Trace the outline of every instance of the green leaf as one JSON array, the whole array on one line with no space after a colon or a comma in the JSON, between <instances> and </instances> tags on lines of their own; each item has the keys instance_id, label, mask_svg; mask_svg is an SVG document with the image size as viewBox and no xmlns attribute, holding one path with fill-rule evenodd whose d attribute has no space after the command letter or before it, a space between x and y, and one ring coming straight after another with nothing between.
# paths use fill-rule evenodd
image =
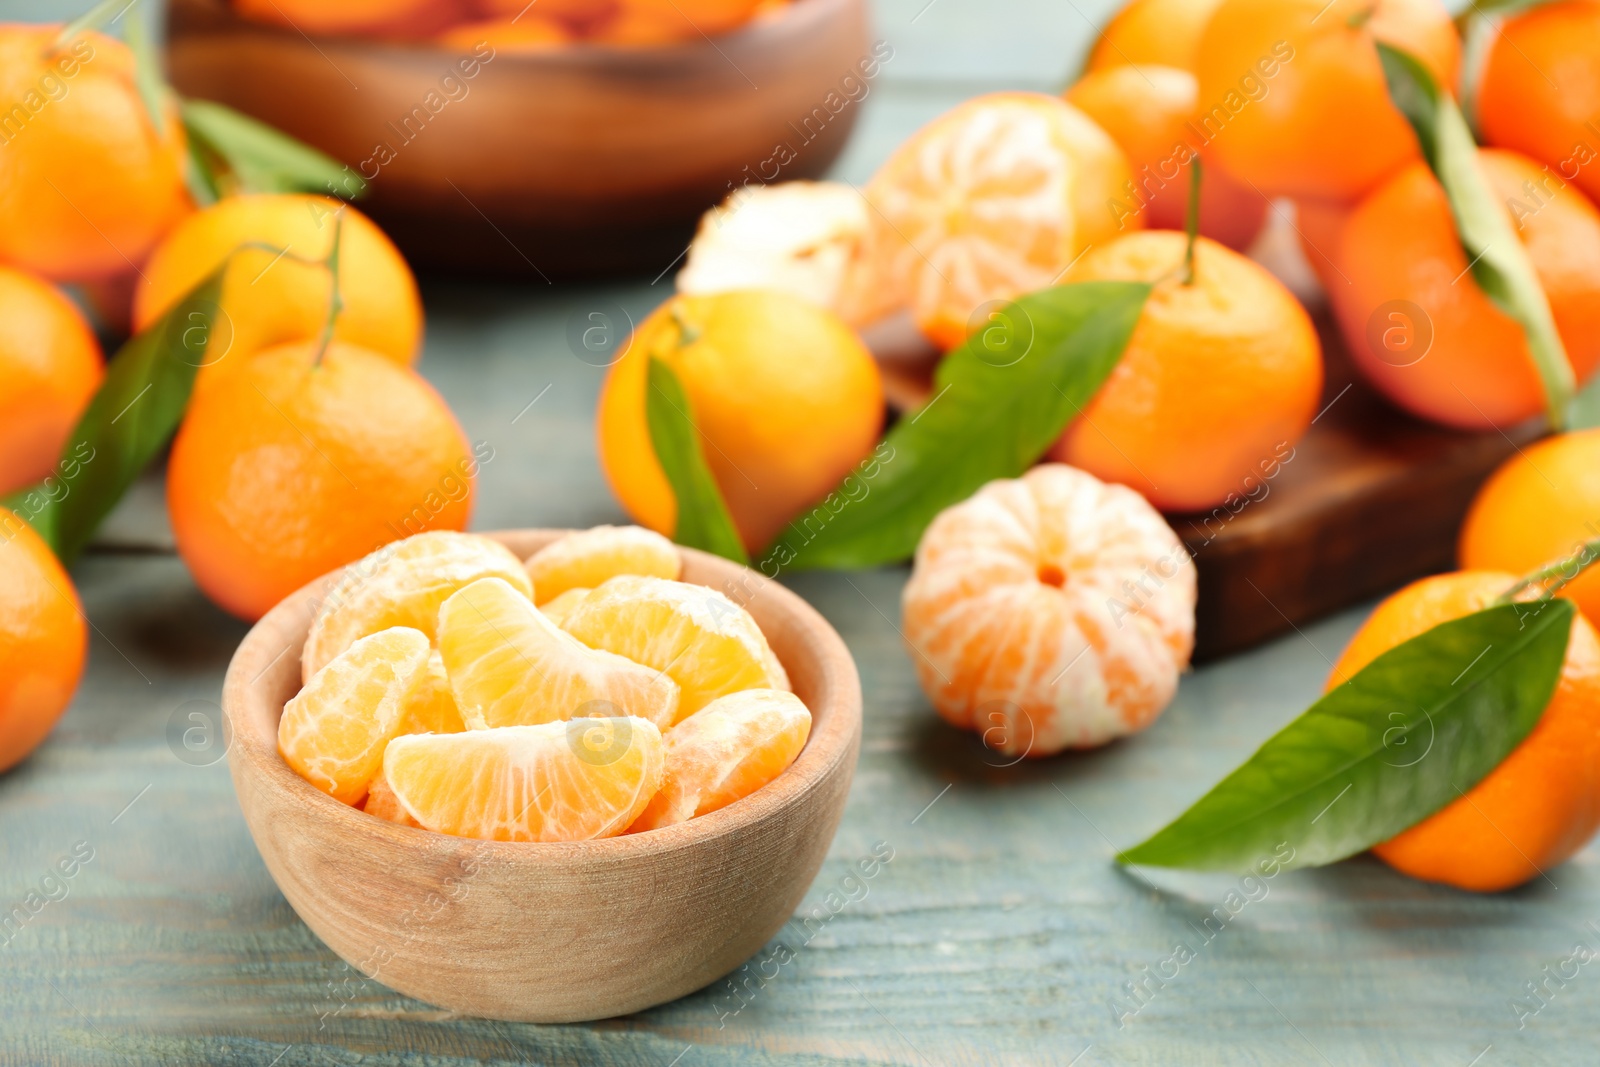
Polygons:
<instances>
[{"instance_id":1,"label":"green leaf","mask_svg":"<svg viewBox=\"0 0 1600 1067\"><path fill-rule=\"evenodd\" d=\"M1544 389L1548 419L1554 428L1564 427L1575 381L1546 296L1503 204L1495 195L1478 164L1477 148L1463 115L1449 95L1442 92L1425 66L1412 55L1378 40L1377 47L1392 100L1413 126L1426 160L1446 192L1469 269L1486 295L1523 328Z\"/></svg>"},{"instance_id":2,"label":"green leaf","mask_svg":"<svg viewBox=\"0 0 1600 1067\"><path fill-rule=\"evenodd\" d=\"M1538 722L1558 682L1574 612L1572 602L1559 599L1497 606L1441 624L1385 652L1310 707L1171 824L1117 858L1120 862L1209 870L1244 871L1286 843L1294 850L1287 868L1327 864L1365 850L1426 818L1471 788L1504 760Z\"/></svg>"},{"instance_id":3,"label":"green leaf","mask_svg":"<svg viewBox=\"0 0 1600 1067\"><path fill-rule=\"evenodd\" d=\"M822 505L799 517L780 535L765 556L779 567L869 567L909 558L928 524L944 508L965 499L989 480L1019 476L1038 460L1099 388L1120 359L1150 290L1149 284L1121 282L1092 282L1054 286L1025 296L989 315L990 323L944 359L936 372L933 395L920 411L897 422L878 449L877 473L868 478L849 476L867 487L864 496L855 493L836 510Z\"/></svg>"},{"instance_id":4,"label":"green leaf","mask_svg":"<svg viewBox=\"0 0 1600 1067\"><path fill-rule=\"evenodd\" d=\"M127 45L135 60L134 72L135 84L152 125L158 136L165 138L167 134L167 119L164 109L164 104L169 91L164 80L159 58L151 47L147 31L140 15L128 19L124 33Z\"/></svg>"},{"instance_id":5,"label":"green leaf","mask_svg":"<svg viewBox=\"0 0 1600 1067\"><path fill-rule=\"evenodd\" d=\"M305 191L357 198L365 193L368 183L334 159L238 111L212 101L185 100L180 111L189 137L202 151L198 156L204 168L209 170L205 154L216 156L225 166L239 191L280 193ZM227 184L212 173L205 177L213 190Z\"/></svg>"},{"instance_id":6,"label":"green leaf","mask_svg":"<svg viewBox=\"0 0 1600 1067\"><path fill-rule=\"evenodd\" d=\"M187 294L165 316L126 343L111 360L102 383L62 451L56 473L42 485L15 494L5 503L34 526L63 562L70 562L89 542L97 528L149 462L159 453L182 419L198 368L215 357L207 357L214 316L218 311L224 265Z\"/></svg>"},{"instance_id":7,"label":"green leaf","mask_svg":"<svg viewBox=\"0 0 1600 1067\"><path fill-rule=\"evenodd\" d=\"M683 545L702 549L744 564L750 562L699 444L699 432L690 401L676 373L666 362L652 355L648 364L647 419L651 443L677 501L677 522L673 540Z\"/></svg>"}]
</instances>

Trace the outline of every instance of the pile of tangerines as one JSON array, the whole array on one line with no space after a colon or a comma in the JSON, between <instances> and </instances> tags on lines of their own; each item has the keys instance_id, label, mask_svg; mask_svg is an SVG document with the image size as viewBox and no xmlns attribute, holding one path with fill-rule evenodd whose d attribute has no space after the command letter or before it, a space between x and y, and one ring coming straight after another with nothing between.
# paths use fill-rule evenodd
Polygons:
<instances>
[{"instance_id":1,"label":"pile of tangerines","mask_svg":"<svg viewBox=\"0 0 1600 1067\"><path fill-rule=\"evenodd\" d=\"M320 3L315 0L232 0L233 9L243 17L315 35L349 35L391 40L433 40L449 48L471 49L483 44L508 53L537 52L581 41L621 47L649 47L701 40L735 30L754 19L782 9L790 0L507 0L364 0L358 3Z\"/></svg>"},{"instance_id":2,"label":"pile of tangerines","mask_svg":"<svg viewBox=\"0 0 1600 1067\"><path fill-rule=\"evenodd\" d=\"M1101 743L1147 726L1170 701L1193 646L1195 564L1162 515L1238 509L1285 461L1324 405L1322 347L1309 312L1279 279L1246 254L1274 214L1292 225L1361 372L1403 411L1453 427L1495 431L1540 414L1546 400L1523 329L1477 283L1446 194L1389 93L1377 42L1409 52L1446 92L1462 96L1485 144L1477 162L1522 241L1579 383L1600 361L1600 106L1600 0L1553 0L1506 17L1473 70L1463 72L1461 34L1436 0L1133 0L1099 35L1083 76L1061 96L1003 92L970 100L917 131L864 186L799 182L743 189L706 219L678 279L680 293L647 319L607 375L597 417L601 467L624 508L646 528L676 536L691 519L660 459L647 409L657 360L681 383L705 468L745 551L763 552L792 520L900 460L883 447L884 383L864 338L907 322L941 350L961 349L1013 299L1068 282L1137 282L1151 287L1116 366L1032 470L953 503L924 532L904 598L904 628L923 687L939 713L1019 758ZM182 127L145 107L123 46L97 33L0 25L0 101L23 100L24 124L0 149L0 492L25 491L0 518L0 768L21 760L65 707L82 665L85 623L67 575L26 521L36 500L71 491L100 458L69 447L103 371L95 336L57 285L70 283L149 337L216 270L222 286L166 477L177 547L203 590L226 609L252 620L303 584L413 534L465 528L478 458L442 399L413 371L423 322L414 279L388 238L351 206L308 194L240 194L201 207L185 188ZM470 593L540 649L574 650L558 633L648 667L655 650L610 651L611 634L648 632L610 619L577 633L621 568L564 604L504 559L415 612L380 608L312 671L279 736L286 759L337 798L448 831L496 836L496 817L397 762L429 737L544 729L550 722L490 721L494 685L521 685L439 611ZM1567 674L1547 716L1504 766L1381 855L1414 874L1487 889L1515 883L1580 847L1600 822L1600 706L1591 623L1575 622ZM1592 536L1600 514L1600 430L1556 435L1512 460L1484 487L1461 536L1462 574L1408 588L1380 609L1346 655L1346 671L1438 621L1463 613ZM505 21L494 33L604 37L625 23L667 40L665 8L708 35L753 15L759 3L541 0L540 5L286 4L261 10L309 32L486 36L488 29L429 23L423 11ZM341 692L373 669L393 675L387 703L357 716L366 740L345 752ZM651 779L647 760L631 794L577 836L626 830ZM1567 589L1593 620L1600 611L1600 579L1589 574ZM473 767L493 764L492 746L458 754ZM1413 314L1396 342L1392 307L1418 309ZM665 712L636 718L681 730Z\"/></svg>"}]
</instances>

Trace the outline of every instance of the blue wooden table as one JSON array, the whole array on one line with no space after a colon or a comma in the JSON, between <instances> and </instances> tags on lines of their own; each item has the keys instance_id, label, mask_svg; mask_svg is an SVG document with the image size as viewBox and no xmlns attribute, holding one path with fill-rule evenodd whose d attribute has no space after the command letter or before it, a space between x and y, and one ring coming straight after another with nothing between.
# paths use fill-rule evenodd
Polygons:
<instances>
[{"instance_id":1,"label":"blue wooden table","mask_svg":"<svg viewBox=\"0 0 1600 1067\"><path fill-rule=\"evenodd\" d=\"M1362 613L1356 610L1185 677L1174 704L1149 732L1099 751L1013 765L939 722L919 691L896 627L905 569L795 576L790 582L843 633L862 669L866 700L865 745L845 821L800 916L778 935L795 956L768 981L718 985L647 1013L597 1024L541 1027L458 1018L363 979L327 950L286 905L256 854L235 802L219 744L193 751L176 739L195 710L214 713L224 667L245 628L206 603L172 553L156 479L130 498L74 574L94 625L89 672L68 715L29 762L0 778L0 911L9 912L38 891L48 902L0 940L0 1064L588 1064L695 1067L717 1064L1434 1064L1595 1063L1600 967L1572 961L1575 945L1600 950L1600 871L1593 848L1518 891L1483 898L1408 881L1367 858L1261 881L1117 869L1109 858L1177 812L1309 702ZM623 518L598 475L591 417L602 371L577 358L566 342L568 320L612 302L639 316L667 296L670 279L585 288L425 282L429 333L422 367L493 456L482 471L476 526L583 526ZM911 129L962 98L996 87L1059 87L1109 4L1042 0L878 0L879 35L895 48L837 173L858 181ZM855 861L876 850L893 858L868 882L845 880ZM17 17L41 17L64 3L31 3ZM72 878L46 878L69 855Z\"/></svg>"}]
</instances>

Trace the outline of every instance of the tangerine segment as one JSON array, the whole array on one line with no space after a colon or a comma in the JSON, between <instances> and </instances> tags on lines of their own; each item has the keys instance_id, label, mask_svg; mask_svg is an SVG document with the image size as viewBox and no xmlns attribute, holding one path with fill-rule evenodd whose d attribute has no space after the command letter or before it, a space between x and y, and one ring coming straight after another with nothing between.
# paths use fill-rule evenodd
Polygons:
<instances>
[{"instance_id":1,"label":"tangerine segment","mask_svg":"<svg viewBox=\"0 0 1600 1067\"><path fill-rule=\"evenodd\" d=\"M590 589L617 575L630 574L675 579L681 574L682 560L672 542L660 534L637 526L620 527L603 525L570 534L534 553L526 562L526 570L533 587L533 600L541 607L567 591L577 588Z\"/></svg>"},{"instance_id":2,"label":"tangerine segment","mask_svg":"<svg viewBox=\"0 0 1600 1067\"><path fill-rule=\"evenodd\" d=\"M1044 464L1015 480L998 480L938 515L923 535L903 598L903 628L922 687L939 713L957 727L980 732L985 743L1008 754L1042 756L1070 747L1089 747L1146 727L1170 701L1192 650L1197 577L1189 553L1159 514L1134 490L1101 482L1085 472L1061 464Z\"/></svg>"},{"instance_id":3,"label":"tangerine segment","mask_svg":"<svg viewBox=\"0 0 1600 1067\"><path fill-rule=\"evenodd\" d=\"M661 785L664 760L662 734L651 721L637 717L579 719L443 735L412 735L394 739L384 756L384 775L403 809L428 829L458 836L504 841L581 841L618 835L631 824Z\"/></svg>"},{"instance_id":4,"label":"tangerine segment","mask_svg":"<svg viewBox=\"0 0 1600 1067\"><path fill-rule=\"evenodd\" d=\"M763 787L781 774L797 758L810 732L812 717L803 703L790 692L768 689L751 689L721 697L665 735L665 771L661 787L628 832L656 829L715 811Z\"/></svg>"},{"instance_id":5,"label":"tangerine segment","mask_svg":"<svg viewBox=\"0 0 1600 1067\"><path fill-rule=\"evenodd\" d=\"M368 814L384 820L416 828L421 828L421 824L411 816L399 802L381 771L371 784L368 795L363 805L363 810Z\"/></svg>"},{"instance_id":6,"label":"tangerine segment","mask_svg":"<svg viewBox=\"0 0 1600 1067\"><path fill-rule=\"evenodd\" d=\"M385 745L401 731L409 697L427 668L429 645L427 637L416 629L397 627L364 637L311 678L301 691L285 705L278 732L279 750L286 762L307 781L345 804L359 804L381 765Z\"/></svg>"},{"instance_id":7,"label":"tangerine segment","mask_svg":"<svg viewBox=\"0 0 1600 1067\"><path fill-rule=\"evenodd\" d=\"M436 650L430 652L426 666L415 687L405 702L399 734L459 732L467 728L457 707L449 686L448 677L440 652Z\"/></svg>"},{"instance_id":8,"label":"tangerine segment","mask_svg":"<svg viewBox=\"0 0 1600 1067\"><path fill-rule=\"evenodd\" d=\"M567 614L561 627L586 645L647 665L672 678L681 691L674 724L692 716L720 696L750 688L790 689L787 675L752 616L721 593L702 586L650 577L618 576L597 587Z\"/></svg>"},{"instance_id":9,"label":"tangerine segment","mask_svg":"<svg viewBox=\"0 0 1600 1067\"><path fill-rule=\"evenodd\" d=\"M462 719L475 729L528 725L612 713L641 717L659 725L670 725L678 714L679 685L665 673L610 652L593 649L557 627L522 594L500 578L484 578L451 595L440 610L438 643Z\"/></svg>"},{"instance_id":10,"label":"tangerine segment","mask_svg":"<svg viewBox=\"0 0 1600 1067\"><path fill-rule=\"evenodd\" d=\"M429 531L381 547L347 568L336 586L325 597L323 606L313 623L302 654L303 678L308 679L360 637L394 626L410 626L432 638L436 635L440 607L451 594L481 578L497 576L530 599L533 592L522 564L506 547L486 537L450 531Z\"/></svg>"},{"instance_id":11,"label":"tangerine segment","mask_svg":"<svg viewBox=\"0 0 1600 1067\"><path fill-rule=\"evenodd\" d=\"M555 598L540 606L540 610L557 626L561 626L572 609L587 596L591 590L586 588L573 588L565 591Z\"/></svg>"},{"instance_id":12,"label":"tangerine segment","mask_svg":"<svg viewBox=\"0 0 1600 1067\"><path fill-rule=\"evenodd\" d=\"M1008 300L1052 284L1083 249L1110 236L1123 226L1138 228L1138 218L1121 219L1107 206L1122 197L1132 176L1127 160L1110 136L1074 106L1043 93L1009 92L980 95L934 120L906 141L874 176L865 191L873 212L868 255L876 262L887 285L906 300L920 329L946 349L966 339L974 313L987 301Z\"/></svg>"},{"instance_id":13,"label":"tangerine segment","mask_svg":"<svg viewBox=\"0 0 1600 1067\"><path fill-rule=\"evenodd\" d=\"M1557 689L1534 728L1500 765L1450 804L1371 850L1385 863L1412 877L1481 892L1493 892L1516 886L1563 862L1589 840L1600 825L1600 640L1584 615L1575 614ZM1409 585L1380 604L1336 663L1327 687L1339 685L1381 653L1441 623L1487 607L1516 580L1511 574L1497 571L1462 571L1426 578Z\"/></svg>"}]
</instances>

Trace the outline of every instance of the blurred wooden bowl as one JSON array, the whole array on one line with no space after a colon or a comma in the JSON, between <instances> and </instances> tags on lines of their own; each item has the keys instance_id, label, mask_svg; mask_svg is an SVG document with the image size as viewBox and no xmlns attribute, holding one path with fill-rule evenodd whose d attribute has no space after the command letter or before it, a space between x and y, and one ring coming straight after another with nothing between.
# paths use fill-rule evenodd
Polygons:
<instances>
[{"instance_id":1,"label":"blurred wooden bowl","mask_svg":"<svg viewBox=\"0 0 1600 1067\"><path fill-rule=\"evenodd\" d=\"M819 177L841 152L871 82L861 74L863 62L875 69L865 0L802 0L723 37L680 45L631 49L579 43L538 54L497 53L467 78L458 51L426 42L397 43L338 37L317 38L240 19L223 0L171 0L168 6L168 76L181 93L234 106L332 155L373 181L362 204L416 264L477 273L517 273L545 279L627 272L663 273L684 249L698 216L742 183Z\"/></svg>"},{"instance_id":2,"label":"blurred wooden bowl","mask_svg":"<svg viewBox=\"0 0 1600 1067\"><path fill-rule=\"evenodd\" d=\"M684 549L684 580L723 590L751 611L814 717L810 738L794 764L768 786L716 812L661 830L584 843L498 843L459 838L389 823L335 801L300 778L278 755L276 737L283 705L300 688L300 650L319 599L338 577L332 574L285 600L252 629L234 656L225 681L223 705L232 733L228 759L241 809L266 866L293 909L330 948L362 974L408 995L458 1012L512 1021L573 1022L629 1014L687 994L730 972L759 950L791 917L821 865L843 812L861 741L861 692L856 668L841 638L816 611L784 587L720 558ZM493 535L523 558L564 532L532 529Z\"/></svg>"}]
</instances>

